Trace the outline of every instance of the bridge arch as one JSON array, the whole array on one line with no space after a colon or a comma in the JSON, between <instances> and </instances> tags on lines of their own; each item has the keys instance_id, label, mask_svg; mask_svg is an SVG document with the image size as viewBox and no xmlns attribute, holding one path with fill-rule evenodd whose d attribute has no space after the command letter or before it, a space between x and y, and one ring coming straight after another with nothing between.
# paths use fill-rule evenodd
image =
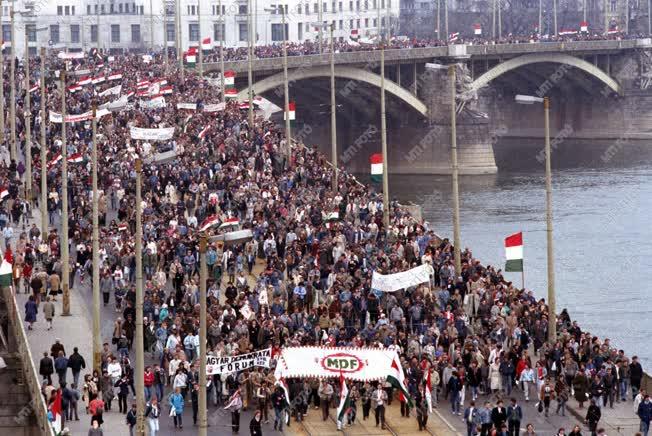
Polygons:
<instances>
[{"instance_id":1,"label":"bridge arch","mask_svg":"<svg viewBox=\"0 0 652 436\"><path fill-rule=\"evenodd\" d=\"M344 66L335 66L335 78L346 79L353 81L364 82L380 88L381 84L381 76L375 73L357 68ZM427 115L428 109L424 103L409 91L390 80L385 78L385 88L387 92L394 95L423 115ZM330 77L330 66L319 66L321 67L299 68L288 72L288 81L291 82L319 77ZM253 91L254 95L263 93L279 87L283 87L284 81L283 71L265 78L253 84ZM238 92L238 100L246 100L248 96L248 87ZM353 92L355 86L352 81L353 86L345 86L345 88L339 91L339 94Z\"/></svg>"},{"instance_id":2,"label":"bridge arch","mask_svg":"<svg viewBox=\"0 0 652 436\"><path fill-rule=\"evenodd\" d=\"M557 63L567 65L581 70L596 78L615 92L621 95L623 94L623 90L619 83L612 78L600 68L582 59L570 55L555 53L540 53L536 54L528 54L513 58L497 65L477 78L472 84L473 89L477 90L486 85L493 80L502 75L510 71L526 65L538 63Z\"/></svg>"}]
</instances>

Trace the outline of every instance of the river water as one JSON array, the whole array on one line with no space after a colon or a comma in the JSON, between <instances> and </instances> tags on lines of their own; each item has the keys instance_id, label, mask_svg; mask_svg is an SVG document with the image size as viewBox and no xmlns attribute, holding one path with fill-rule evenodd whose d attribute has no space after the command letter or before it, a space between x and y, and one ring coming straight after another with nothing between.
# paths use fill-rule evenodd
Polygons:
<instances>
[{"instance_id":1,"label":"river water","mask_svg":"<svg viewBox=\"0 0 652 436\"><path fill-rule=\"evenodd\" d=\"M553 173L553 204L557 311L567 307L572 318L577 319L582 328L602 338L609 337L613 345L624 349L628 355L637 354L648 372L652 367L652 285L644 278L652 269L652 164L633 167L556 169ZM541 167L527 173L507 170L493 176L467 176L460 179L461 246L467 247L485 264L504 266L504 237L519 231L524 233L525 286L544 298L547 292L546 242L544 174ZM394 175L390 177L391 197L404 201L409 200L422 205L424 217L441 236L452 238L452 218L451 181L450 177ZM506 273L506 278L520 284L521 273Z\"/></svg>"}]
</instances>

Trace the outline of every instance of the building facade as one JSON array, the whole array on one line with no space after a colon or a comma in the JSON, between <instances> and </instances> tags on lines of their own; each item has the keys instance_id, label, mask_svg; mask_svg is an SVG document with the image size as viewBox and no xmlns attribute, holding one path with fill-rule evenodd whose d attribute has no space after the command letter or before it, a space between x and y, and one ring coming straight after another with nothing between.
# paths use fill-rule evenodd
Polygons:
<instances>
[{"instance_id":1,"label":"building facade","mask_svg":"<svg viewBox=\"0 0 652 436\"><path fill-rule=\"evenodd\" d=\"M171 50L176 46L177 26L175 17L180 16L179 34L183 51L209 37L213 46L219 46L221 40L226 47L246 46L251 25L255 30L257 45L273 44L283 40L283 23L284 14L288 40L294 42L317 41L320 33L315 24L320 22L334 27L334 38L344 40L354 35L358 37L374 37L379 31L385 34L388 28L394 35L398 25L399 0L337 0L333 1L291 0L283 3L276 0L182 0L177 2L166 0L18 0L14 2L13 39L11 29L11 9L8 1L2 2L2 34L6 53L10 53L14 44L16 54L22 57L26 42L30 53L36 53L40 46L59 50L76 51L100 48L110 52L161 50L166 44ZM323 41L328 41L330 30L322 26Z\"/></svg>"}]
</instances>

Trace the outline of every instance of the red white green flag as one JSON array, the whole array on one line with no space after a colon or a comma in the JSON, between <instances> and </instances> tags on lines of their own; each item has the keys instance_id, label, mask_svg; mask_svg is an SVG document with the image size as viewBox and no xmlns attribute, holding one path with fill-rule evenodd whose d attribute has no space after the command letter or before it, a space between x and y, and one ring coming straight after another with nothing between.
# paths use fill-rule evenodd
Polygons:
<instances>
[{"instance_id":1,"label":"red white green flag","mask_svg":"<svg viewBox=\"0 0 652 436\"><path fill-rule=\"evenodd\" d=\"M234 86L235 82L235 76L236 76L235 72L231 70L228 70L224 72L224 86L226 87L230 87Z\"/></svg>"},{"instance_id":2,"label":"red white green flag","mask_svg":"<svg viewBox=\"0 0 652 436\"><path fill-rule=\"evenodd\" d=\"M523 272L523 243L522 232L518 232L505 238L505 247L506 259L505 272Z\"/></svg>"},{"instance_id":3,"label":"red white green flag","mask_svg":"<svg viewBox=\"0 0 652 436\"><path fill-rule=\"evenodd\" d=\"M351 399L350 398L350 392L346 384L344 376L340 373L340 400L339 405L337 411L337 421L338 429L342 427L344 423L344 418L346 414L350 408Z\"/></svg>"},{"instance_id":4,"label":"red white green flag","mask_svg":"<svg viewBox=\"0 0 652 436\"><path fill-rule=\"evenodd\" d=\"M399 400L402 402L407 402L409 407L413 407L413 403L405 384L405 375L401 365L398 359L398 354L395 354L389 373L386 378L387 381L399 390Z\"/></svg>"},{"instance_id":5,"label":"red white green flag","mask_svg":"<svg viewBox=\"0 0 652 436\"><path fill-rule=\"evenodd\" d=\"M296 105L294 101L289 101L288 106L288 110L287 115L290 121L294 121L296 118ZM284 120L286 119L285 112L284 114Z\"/></svg>"},{"instance_id":6,"label":"red white green flag","mask_svg":"<svg viewBox=\"0 0 652 436\"><path fill-rule=\"evenodd\" d=\"M383 173L383 157L381 153L371 154L370 160L371 168L371 181L378 183L382 181Z\"/></svg>"}]
</instances>

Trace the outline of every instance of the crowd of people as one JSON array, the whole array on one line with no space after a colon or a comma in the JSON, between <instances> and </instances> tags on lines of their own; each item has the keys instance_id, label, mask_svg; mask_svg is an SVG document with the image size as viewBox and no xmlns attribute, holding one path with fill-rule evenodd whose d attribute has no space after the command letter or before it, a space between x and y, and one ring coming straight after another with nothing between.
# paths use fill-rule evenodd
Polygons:
<instances>
[{"instance_id":1,"label":"crowd of people","mask_svg":"<svg viewBox=\"0 0 652 436\"><path fill-rule=\"evenodd\" d=\"M637 359L581 328L564 309L556 318L558 338L547 342L549 313L546 301L504 279L499 269L481 263L468 248L461 252L462 271L455 271L451 241L438 237L426 223L416 222L395 200L390 204L390 227L384 226L382 196L341 169L337 186L326 157L299 142L289 152L281 126L257 113L253 126L240 102L228 102L218 111L201 110L222 100L219 90L190 70L183 77L174 65L166 69L159 56L147 62L137 55L95 55L71 61L48 57L49 72L69 70L67 89L62 89L57 78L48 76L46 96L32 93L32 132L40 132L39 98L45 98L48 110L60 113L61 92L67 92L67 114L82 114L119 97L100 93L120 83L129 103L98 120L100 256L100 288L104 305L116 308L113 335L104 338L101 370L92 369L76 349L69 357L60 339L44 354L39 366L49 406L61 391L66 419L79 419L77 402L83 402L92 434L101 434L105 414L122 413L130 432L136 423L134 377L145 377L146 421L152 436L160 431L159 417L168 416L174 428L183 428L185 406L192 406L193 425L197 423L199 383L207 383L209 407L230 412L232 432L240 431L240 410L258 410L248 427L252 434L260 434L272 410L275 430L303 418L311 406L321 409L325 420L338 399L338 384L331 380L289 379L289 403L273 374L274 358L284 346L394 347L399 351L414 410L386 382L354 383L344 425L356 425L358 405L367 421L373 408L375 425L385 427L385 407L400 401L402 416L416 416L419 430L426 428L430 407L445 404L467 424L468 434L518 435L522 424L530 435L536 432L520 403L535 400L542 414L565 414L568 401L585 408L589 433L600 434L600 411L620 401L633 402L645 436L652 416L652 403L641 387L643 371ZM92 137L89 120L67 124L67 141L62 144L62 123L46 123L49 231L44 235L36 224L15 237L6 237L5 259L12 259L16 292L30 293L25 320L34 329L49 328L61 309L61 163L55 159L65 145L68 155L82 154L84 162L69 164L68 186L71 293L90 292L92 200L90 160ZM8 195L2 203L0 226L17 225L40 205L40 149L37 143L25 144L23 67L19 64L16 126L20 143L32 149L33 199L24 198L24 162L11 161L0 169ZM144 374L136 374L133 362L135 326L135 158L144 158L142 204L143 216L144 344L149 361ZM199 228L212 216L252 231L252 239L236 244L210 243L206 256L209 275L207 301L199 300ZM272 368L258 368L200 379L198 356L202 346L213 356L232 356L272 347ZM371 289L371 272L390 274L425 264L433 266L431 281L390 294ZM94 75L123 75L120 79L70 91L76 69L90 69ZM160 141L131 139L130 128L174 128L173 138ZM208 307L208 332L205 344L198 336L200 303ZM162 79L174 89L163 105L150 106L149 99L158 98ZM173 160L157 161L157 153L172 150ZM177 103L195 103L197 110L177 109ZM583 431L579 426L568 433L577 436ZM36 58L31 81L37 82ZM208 235L221 232L213 225Z\"/></svg>"},{"instance_id":2,"label":"crowd of people","mask_svg":"<svg viewBox=\"0 0 652 436\"><path fill-rule=\"evenodd\" d=\"M393 37L388 43L384 44L386 49L397 49L439 47L454 44L483 45L546 42L557 42L615 40L632 39L643 37L645 35L626 34L619 32L606 35L595 33L594 34L578 32L579 33L553 36L533 34L519 35L508 34L498 38L493 38L477 36L467 37L452 35L450 39L438 38L401 38ZM288 56L304 56L330 52L330 40L326 38L321 46L318 41L288 42L286 47ZM378 48L378 38L356 40L352 39L335 41L333 47L336 53L363 51L371 51ZM257 45L254 48L254 59L270 58L283 56L282 43ZM225 61L240 61L247 60L248 47L223 47L222 50ZM220 47L216 45L211 50L205 51L203 62L219 62L220 56Z\"/></svg>"}]
</instances>

